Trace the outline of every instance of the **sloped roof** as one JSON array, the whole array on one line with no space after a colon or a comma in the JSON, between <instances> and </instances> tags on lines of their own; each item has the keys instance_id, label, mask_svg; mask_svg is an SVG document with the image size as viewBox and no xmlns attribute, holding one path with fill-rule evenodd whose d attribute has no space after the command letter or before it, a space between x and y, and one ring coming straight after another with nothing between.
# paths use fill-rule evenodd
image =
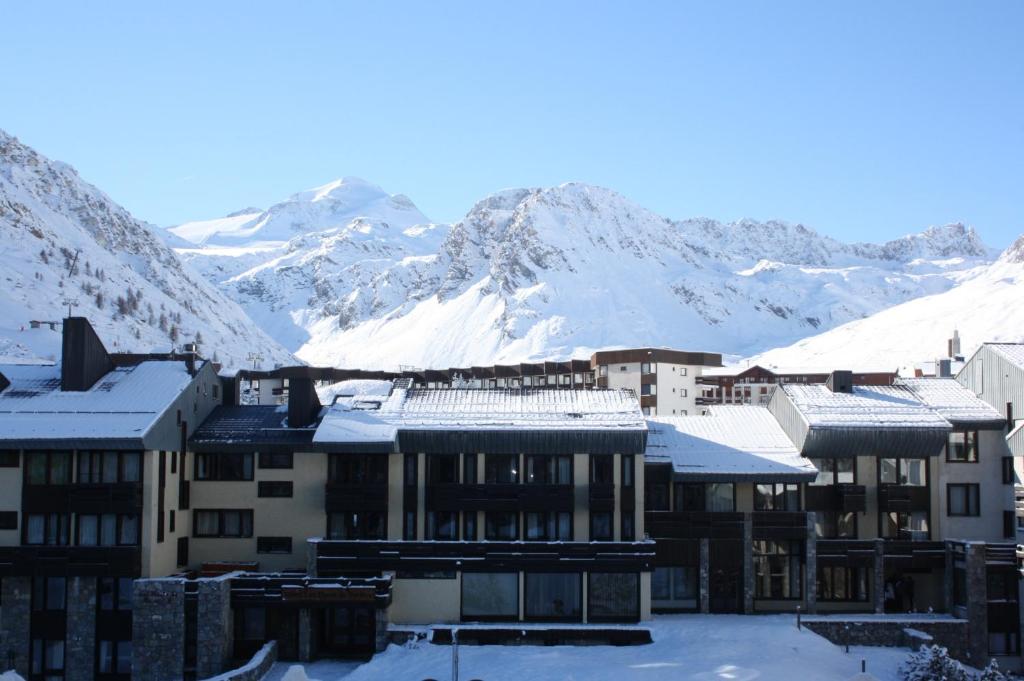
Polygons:
<instances>
[{"instance_id":1,"label":"sloped roof","mask_svg":"<svg viewBox=\"0 0 1024 681\"><path fill-rule=\"evenodd\" d=\"M196 452L267 451L297 451L312 441L314 428L287 428L287 406L262 405L232 406L221 405L217 407L193 434L189 441L190 447Z\"/></svg>"},{"instance_id":2,"label":"sloped roof","mask_svg":"<svg viewBox=\"0 0 1024 681\"><path fill-rule=\"evenodd\" d=\"M1007 436L1006 440L1012 456L1024 456L1024 420L1020 420Z\"/></svg>"},{"instance_id":3,"label":"sloped roof","mask_svg":"<svg viewBox=\"0 0 1024 681\"><path fill-rule=\"evenodd\" d=\"M897 380L897 385L906 386L927 406L938 413L953 424L1001 427L1005 421L1003 415L953 378L905 378Z\"/></svg>"},{"instance_id":4,"label":"sloped roof","mask_svg":"<svg viewBox=\"0 0 1024 681\"><path fill-rule=\"evenodd\" d=\"M648 418L648 439L645 460L653 463L664 462L671 463L677 478L706 481L754 479L766 482L789 480L812 480L818 472L807 458L803 458L767 408L756 406L712 406L704 416L657 416Z\"/></svg>"},{"instance_id":5,"label":"sloped roof","mask_svg":"<svg viewBox=\"0 0 1024 681\"><path fill-rule=\"evenodd\" d=\"M34 443L66 441L73 447L82 441L136 441L141 444L141 439L193 380L183 361L145 361L136 365L116 368L99 379L88 391L61 391L60 367L47 365L0 365L0 372L10 380L10 385L0 392L0 442L7 446L31 447Z\"/></svg>"},{"instance_id":6,"label":"sloped roof","mask_svg":"<svg viewBox=\"0 0 1024 681\"><path fill-rule=\"evenodd\" d=\"M885 386L853 386L853 393L834 392L824 385L783 384L782 388L792 401L811 428L820 427L864 428L950 429L950 423L936 411L930 408L909 388L903 385Z\"/></svg>"},{"instance_id":7,"label":"sloped roof","mask_svg":"<svg viewBox=\"0 0 1024 681\"><path fill-rule=\"evenodd\" d=\"M1009 361L1024 370L1024 343L984 343L989 347L1005 358Z\"/></svg>"}]
</instances>

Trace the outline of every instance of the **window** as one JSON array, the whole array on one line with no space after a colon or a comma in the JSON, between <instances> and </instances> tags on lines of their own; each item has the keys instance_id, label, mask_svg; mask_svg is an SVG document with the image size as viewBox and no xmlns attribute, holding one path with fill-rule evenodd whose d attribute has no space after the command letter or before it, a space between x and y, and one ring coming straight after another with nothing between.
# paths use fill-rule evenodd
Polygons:
<instances>
[{"instance_id":1,"label":"window","mask_svg":"<svg viewBox=\"0 0 1024 681\"><path fill-rule=\"evenodd\" d=\"M590 515L590 541L611 541L613 537L612 519L614 515L609 511L592 511Z\"/></svg>"},{"instance_id":2,"label":"window","mask_svg":"<svg viewBox=\"0 0 1024 681\"><path fill-rule=\"evenodd\" d=\"M0 468L17 468L20 464L20 454L18 450L0 450Z\"/></svg>"},{"instance_id":3,"label":"window","mask_svg":"<svg viewBox=\"0 0 1024 681\"><path fill-rule=\"evenodd\" d=\"M197 453L195 457L195 480L223 481L253 481L253 453Z\"/></svg>"},{"instance_id":4,"label":"window","mask_svg":"<svg viewBox=\"0 0 1024 681\"><path fill-rule=\"evenodd\" d=\"M598 370L598 377L607 377L608 373L608 365L599 365Z\"/></svg>"},{"instance_id":5,"label":"window","mask_svg":"<svg viewBox=\"0 0 1024 681\"><path fill-rule=\"evenodd\" d=\"M63 611L66 607L66 579L62 577L47 577L35 576L32 582L32 611Z\"/></svg>"},{"instance_id":6,"label":"window","mask_svg":"<svg viewBox=\"0 0 1024 681\"><path fill-rule=\"evenodd\" d=\"M621 511L621 541L633 541L636 539L635 532L635 516L633 511Z\"/></svg>"},{"instance_id":7,"label":"window","mask_svg":"<svg viewBox=\"0 0 1024 681\"><path fill-rule=\"evenodd\" d=\"M572 514L568 512L526 512L524 516L525 520L525 539L529 541L572 541Z\"/></svg>"},{"instance_id":8,"label":"window","mask_svg":"<svg viewBox=\"0 0 1024 681\"><path fill-rule=\"evenodd\" d=\"M591 476L590 480L591 484L613 484L613 465L614 461L612 455L591 455L590 459L591 463Z\"/></svg>"},{"instance_id":9,"label":"window","mask_svg":"<svg viewBox=\"0 0 1024 681\"><path fill-rule=\"evenodd\" d=\"M1011 485L1015 483L1016 477L1013 457L1003 457L1002 462L1002 480L1003 484Z\"/></svg>"},{"instance_id":10,"label":"window","mask_svg":"<svg viewBox=\"0 0 1024 681\"><path fill-rule=\"evenodd\" d=\"M111 577L103 577L98 579L97 588L97 598L98 606L101 611L120 611L131 612L133 604L133 579L128 577L115 578Z\"/></svg>"},{"instance_id":11,"label":"window","mask_svg":"<svg viewBox=\"0 0 1024 681\"><path fill-rule=\"evenodd\" d=\"M976 463L978 460L978 430L968 430L966 431L955 431L949 434L946 451L946 460L949 462L963 462Z\"/></svg>"},{"instance_id":12,"label":"window","mask_svg":"<svg viewBox=\"0 0 1024 681\"><path fill-rule=\"evenodd\" d=\"M949 483L947 487L947 515L952 516L980 516L979 487L978 483L958 484Z\"/></svg>"},{"instance_id":13,"label":"window","mask_svg":"<svg viewBox=\"0 0 1024 681\"><path fill-rule=\"evenodd\" d=\"M695 610L698 606L699 573L698 568L690 566L673 566L671 567L656 567L652 573L651 582L651 590L652 606L663 609L690 610Z\"/></svg>"},{"instance_id":14,"label":"window","mask_svg":"<svg viewBox=\"0 0 1024 681\"><path fill-rule=\"evenodd\" d=\"M64 660L64 640L59 640L33 638L32 643L30 669L33 677L41 677L49 681L51 677L56 678L62 678L65 669Z\"/></svg>"},{"instance_id":15,"label":"window","mask_svg":"<svg viewBox=\"0 0 1024 681\"><path fill-rule=\"evenodd\" d=\"M416 540L417 536L417 516L416 511L405 511L403 519L403 540L410 541Z\"/></svg>"},{"instance_id":16,"label":"window","mask_svg":"<svg viewBox=\"0 0 1024 681\"><path fill-rule=\"evenodd\" d=\"M234 639L241 641L256 641L261 644L267 639L266 630L266 608L260 606L238 607L235 612L234 625Z\"/></svg>"},{"instance_id":17,"label":"window","mask_svg":"<svg viewBox=\"0 0 1024 681\"><path fill-rule=\"evenodd\" d=\"M327 527L328 539L341 540L377 540L385 538L386 528L385 513L378 511L342 511L329 513ZM415 531L415 516L413 522L413 531Z\"/></svg>"},{"instance_id":18,"label":"window","mask_svg":"<svg viewBox=\"0 0 1024 681\"><path fill-rule=\"evenodd\" d=\"M639 575L635 573L605 573L589 572L588 577L588 621L639 621L640 598Z\"/></svg>"},{"instance_id":19,"label":"window","mask_svg":"<svg viewBox=\"0 0 1024 681\"><path fill-rule=\"evenodd\" d=\"M463 511L463 541L477 541L477 511Z\"/></svg>"},{"instance_id":20,"label":"window","mask_svg":"<svg viewBox=\"0 0 1024 681\"><path fill-rule=\"evenodd\" d=\"M668 483L652 481L650 482L645 482L644 491L644 508L648 511L669 511L669 488Z\"/></svg>"},{"instance_id":21,"label":"window","mask_svg":"<svg viewBox=\"0 0 1024 681\"><path fill-rule=\"evenodd\" d=\"M292 554L292 537L277 537L261 536L257 538L257 554Z\"/></svg>"},{"instance_id":22,"label":"window","mask_svg":"<svg viewBox=\"0 0 1024 681\"><path fill-rule=\"evenodd\" d=\"M293 456L293 452L259 452L258 466L262 469L292 469L294 465Z\"/></svg>"},{"instance_id":23,"label":"window","mask_svg":"<svg viewBox=\"0 0 1024 681\"><path fill-rule=\"evenodd\" d=\"M27 514L25 518L25 544L32 545L56 545L65 546L69 544L70 534L70 515L61 513L50 513L48 514Z\"/></svg>"},{"instance_id":24,"label":"window","mask_svg":"<svg viewBox=\"0 0 1024 681\"><path fill-rule=\"evenodd\" d=\"M674 510L681 512L689 511L701 512L705 511L706 506L705 493L705 485L702 483L675 483L674 490Z\"/></svg>"},{"instance_id":25,"label":"window","mask_svg":"<svg viewBox=\"0 0 1024 681\"><path fill-rule=\"evenodd\" d=\"M279 498L288 498L293 497L293 481L258 481L258 497Z\"/></svg>"},{"instance_id":26,"label":"window","mask_svg":"<svg viewBox=\"0 0 1024 681\"><path fill-rule=\"evenodd\" d=\"M426 484L453 484L458 482L458 456L454 454L428 454L426 457Z\"/></svg>"},{"instance_id":27,"label":"window","mask_svg":"<svg viewBox=\"0 0 1024 681\"><path fill-rule=\"evenodd\" d=\"M194 537L200 537L248 538L253 536L253 511L249 509L227 509L223 510L197 509L194 515Z\"/></svg>"},{"instance_id":28,"label":"window","mask_svg":"<svg viewBox=\"0 0 1024 681\"><path fill-rule=\"evenodd\" d=\"M168 531L173 534L176 530L176 515L174 510L170 510L169 513Z\"/></svg>"},{"instance_id":29,"label":"window","mask_svg":"<svg viewBox=\"0 0 1024 681\"><path fill-rule=\"evenodd\" d=\"M464 572L462 576L461 593L461 611L463 620L500 620L505 619L514 620L518 618L519 606L519 577L517 573L484 573Z\"/></svg>"},{"instance_id":30,"label":"window","mask_svg":"<svg viewBox=\"0 0 1024 681\"><path fill-rule=\"evenodd\" d=\"M176 552L176 566L187 566L189 561L189 552L188 537L181 537L177 539Z\"/></svg>"},{"instance_id":31,"label":"window","mask_svg":"<svg viewBox=\"0 0 1024 681\"><path fill-rule=\"evenodd\" d=\"M928 515L926 511L902 512L891 511L883 514L882 529L882 537L908 540L927 540L929 536Z\"/></svg>"},{"instance_id":32,"label":"window","mask_svg":"<svg viewBox=\"0 0 1024 681\"><path fill-rule=\"evenodd\" d=\"M879 463L879 481L883 484L894 484L906 486L927 486L927 462L924 458L880 458Z\"/></svg>"},{"instance_id":33,"label":"window","mask_svg":"<svg viewBox=\"0 0 1024 681\"><path fill-rule=\"evenodd\" d=\"M509 484L518 483L519 479L519 459L518 455L507 455L487 454L485 457L485 482L488 484Z\"/></svg>"},{"instance_id":34,"label":"window","mask_svg":"<svg viewBox=\"0 0 1024 681\"><path fill-rule=\"evenodd\" d=\"M178 457L177 452L171 452L171 473L176 475L177 471L177 461Z\"/></svg>"},{"instance_id":35,"label":"window","mask_svg":"<svg viewBox=\"0 0 1024 681\"><path fill-rule=\"evenodd\" d=\"M753 545L753 558L755 578L755 598L777 600L801 598L801 554L802 542L796 541L754 540Z\"/></svg>"},{"instance_id":36,"label":"window","mask_svg":"<svg viewBox=\"0 0 1024 681\"><path fill-rule=\"evenodd\" d=\"M815 521L817 538L857 538L857 521L856 514L852 512L828 511L817 511Z\"/></svg>"},{"instance_id":37,"label":"window","mask_svg":"<svg viewBox=\"0 0 1024 681\"><path fill-rule=\"evenodd\" d=\"M44 452L26 452L26 482L30 485L46 485L71 484L72 458L71 452L55 451L46 451Z\"/></svg>"},{"instance_id":38,"label":"window","mask_svg":"<svg viewBox=\"0 0 1024 681\"><path fill-rule=\"evenodd\" d=\"M485 513L485 539L491 541L497 540L506 541L513 541L518 540L519 535L518 518L518 513L506 511L489 511Z\"/></svg>"},{"instance_id":39,"label":"window","mask_svg":"<svg viewBox=\"0 0 1024 681\"><path fill-rule=\"evenodd\" d=\"M657 389L655 384L641 384L641 396L651 396L657 394Z\"/></svg>"},{"instance_id":40,"label":"window","mask_svg":"<svg viewBox=\"0 0 1024 681\"><path fill-rule=\"evenodd\" d=\"M458 539L458 514L454 511L427 511L426 514L425 538L429 540L446 540L453 541Z\"/></svg>"},{"instance_id":41,"label":"window","mask_svg":"<svg viewBox=\"0 0 1024 681\"><path fill-rule=\"evenodd\" d=\"M97 643L97 673L102 674L122 674L126 675L131 673L132 647L132 642L125 640L118 641L100 640Z\"/></svg>"},{"instance_id":42,"label":"window","mask_svg":"<svg viewBox=\"0 0 1024 681\"><path fill-rule=\"evenodd\" d=\"M801 506L799 485L794 483L776 483L772 484L754 484L754 511L799 511Z\"/></svg>"},{"instance_id":43,"label":"window","mask_svg":"<svg viewBox=\"0 0 1024 681\"><path fill-rule=\"evenodd\" d=\"M867 570L865 568L837 566L821 566L819 570L819 574L816 586L817 590L817 600L822 601L840 601L867 602L869 597Z\"/></svg>"},{"instance_id":44,"label":"window","mask_svg":"<svg viewBox=\"0 0 1024 681\"><path fill-rule=\"evenodd\" d=\"M580 573L525 573L525 586L524 613L525 619L567 621L577 621L581 619L582 581Z\"/></svg>"},{"instance_id":45,"label":"window","mask_svg":"<svg viewBox=\"0 0 1024 681\"><path fill-rule=\"evenodd\" d=\"M571 485L573 481L572 470L572 457L567 455L527 455L525 459L526 471L524 482L528 484L546 484Z\"/></svg>"},{"instance_id":46,"label":"window","mask_svg":"<svg viewBox=\"0 0 1024 681\"><path fill-rule=\"evenodd\" d=\"M131 546L139 544L139 517L135 514L77 514L77 539L76 544L80 546Z\"/></svg>"},{"instance_id":47,"label":"window","mask_svg":"<svg viewBox=\"0 0 1024 681\"><path fill-rule=\"evenodd\" d=\"M653 373L652 370L652 366L650 362L641 363L641 374L646 375Z\"/></svg>"},{"instance_id":48,"label":"window","mask_svg":"<svg viewBox=\"0 0 1024 681\"><path fill-rule=\"evenodd\" d=\"M403 461L403 484L406 486L416 487L418 484L418 454L405 454Z\"/></svg>"},{"instance_id":49,"label":"window","mask_svg":"<svg viewBox=\"0 0 1024 681\"><path fill-rule=\"evenodd\" d=\"M635 460L633 455L621 455L621 487L626 488L632 488L635 484Z\"/></svg>"},{"instance_id":50,"label":"window","mask_svg":"<svg viewBox=\"0 0 1024 681\"><path fill-rule=\"evenodd\" d=\"M18 530L18 511L0 511L0 530Z\"/></svg>"},{"instance_id":51,"label":"window","mask_svg":"<svg viewBox=\"0 0 1024 681\"><path fill-rule=\"evenodd\" d=\"M851 456L841 458L812 458L811 462L818 471L817 478L809 485L820 486L838 484L854 484L856 480L855 471L855 459Z\"/></svg>"},{"instance_id":52,"label":"window","mask_svg":"<svg viewBox=\"0 0 1024 681\"><path fill-rule=\"evenodd\" d=\"M477 481L477 454L465 454L463 458L463 483L468 484L475 484Z\"/></svg>"},{"instance_id":53,"label":"window","mask_svg":"<svg viewBox=\"0 0 1024 681\"><path fill-rule=\"evenodd\" d=\"M707 486L707 505L706 510L713 512L731 512L735 511L735 492L733 483L709 483Z\"/></svg>"}]
</instances>

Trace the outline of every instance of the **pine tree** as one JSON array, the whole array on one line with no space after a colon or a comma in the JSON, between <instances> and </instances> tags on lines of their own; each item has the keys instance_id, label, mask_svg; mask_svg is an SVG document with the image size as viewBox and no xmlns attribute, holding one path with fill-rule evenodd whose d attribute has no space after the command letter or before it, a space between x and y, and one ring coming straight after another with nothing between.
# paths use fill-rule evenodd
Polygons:
<instances>
[{"instance_id":1,"label":"pine tree","mask_svg":"<svg viewBox=\"0 0 1024 681\"><path fill-rule=\"evenodd\" d=\"M195 337L195 341L194 341L196 345L201 345L203 342L201 332L197 331Z\"/></svg>"},{"instance_id":2,"label":"pine tree","mask_svg":"<svg viewBox=\"0 0 1024 681\"><path fill-rule=\"evenodd\" d=\"M179 336L179 332L177 324L172 324L169 331L169 337L172 343L177 343Z\"/></svg>"},{"instance_id":3,"label":"pine tree","mask_svg":"<svg viewBox=\"0 0 1024 681\"><path fill-rule=\"evenodd\" d=\"M996 660L992 659L987 667L982 672L977 681L1011 681L1014 677L1011 675L1001 671Z\"/></svg>"},{"instance_id":4,"label":"pine tree","mask_svg":"<svg viewBox=\"0 0 1024 681\"><path fill-rule=\"evenodd\" d=\"M901 672L903 681L969 681L969 677L960 663L950 657L946 648L936 645L928 646L922 645L918 652L909 655L907 660L901 668Z\"/></svg>"},{"instance_id":5,"label":"pine tree","mask_svg":"<svg viewBox=\"0 0 1024 681\"><path fill-rule=\"evenodd\" d=\"M162 312L159 318L159 330L166 332L168 329L168 321L167 316Z\"/></svg>"},{"instance_id":6,"label":"pine tree","mask_svg":"<svg viewBox=\"0 0 1024 681\"><path fill-rule=\"evenodd\" d=\"M104 297L102 291L98 291L95 296L95 303L98 309L104 309Z\"/></svg>"},{"instance_id":7,"label":"pine tree","mask_svg":"<svg viewBox=\"0 0 1024 681\"><path fill-rule=\"evenodd\" d=\"M44 264L49 264L49 259L45 249L41 249L40 254L40 258Z\"/></svg>"}]
</instances>

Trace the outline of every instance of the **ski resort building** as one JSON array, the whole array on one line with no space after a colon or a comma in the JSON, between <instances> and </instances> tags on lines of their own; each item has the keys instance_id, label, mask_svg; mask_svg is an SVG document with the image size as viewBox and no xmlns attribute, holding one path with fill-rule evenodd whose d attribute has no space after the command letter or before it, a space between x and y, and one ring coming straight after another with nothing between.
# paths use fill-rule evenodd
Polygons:
<instances>
[{"instance_id":1,"label":"ski resort building","mask_svg":"<svg viewBox=\"0 0 1024 681\"><path fill-rule=\"evenodd\" d=\"M1014 543L1014 469L1004 414L960 379L907 379L881 385L855 385L850 372L832 372L823 385L774 385L767 405L710 405L704 413L643 415L643 394L601 382L600 366L629 366L633 356L603 356L591 387L419 388L411 377L361 375L344 381L305 366L276 370L289 384L282 404L241 404L237 379L220 379L192 355L108 355L85 320L66 320L62 364L50 367L0 367L0 656L28 679L205 679L242 664L270 643L281 660L366 656L430 627L436 642L453 636L554 643L636 642L652 614L670 612L801 612L811 627L839 642L864 614L889 618L875 638L896 644L911 612L945 613L935 634L962 659L1018 666L1020 659L1019 569ZM672 387L671 368L695 367L652 352L652 368L621 372Z\"/></svg>"},{"instance_id":2,"label":"ski resort building","mask_svg":"<svg viewBox=\"0 0 1024 681\"><path fill-rule=\"evenodd\" d=\"M829 370L801 368L766 368L759 365L744 367L713 367L704 369L698 380L699 395L696 403L701 406L720 404L749 404L766 406L775 386L792 383L801 384L825 384L830 374ZM851 371L854 385L892 385L898 375L895 371L885 370Z\"/></svg>"}]
</instances>

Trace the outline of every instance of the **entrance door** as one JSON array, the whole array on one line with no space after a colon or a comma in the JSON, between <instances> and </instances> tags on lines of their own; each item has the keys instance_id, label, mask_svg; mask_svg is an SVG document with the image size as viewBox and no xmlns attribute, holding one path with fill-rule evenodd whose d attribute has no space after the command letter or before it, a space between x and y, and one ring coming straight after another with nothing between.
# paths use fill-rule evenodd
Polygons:
<instances>
[{"instance_id":1,"label":"entrance door","mask_svg":"<svg viewBox=\"0 0 1024 681\"><path fill-rule=\"evenodd\" d=\"M322 611L323 620L321 653L327 656L350 657L371 657L375 650L375 609L370 606L334 606Z\"/></svg>"},{"instance_id":2,"label":"entrance door","mask_svg":"<svg viewBox=\"0 0 1024 681\"><path fill-rule=\"evenodd\" d=\"M711 539L710 544L709 567L709 608L712 613L741 613L743 609L743 563L742 540L723 540Z\"/></svg>"}]
</instances>

